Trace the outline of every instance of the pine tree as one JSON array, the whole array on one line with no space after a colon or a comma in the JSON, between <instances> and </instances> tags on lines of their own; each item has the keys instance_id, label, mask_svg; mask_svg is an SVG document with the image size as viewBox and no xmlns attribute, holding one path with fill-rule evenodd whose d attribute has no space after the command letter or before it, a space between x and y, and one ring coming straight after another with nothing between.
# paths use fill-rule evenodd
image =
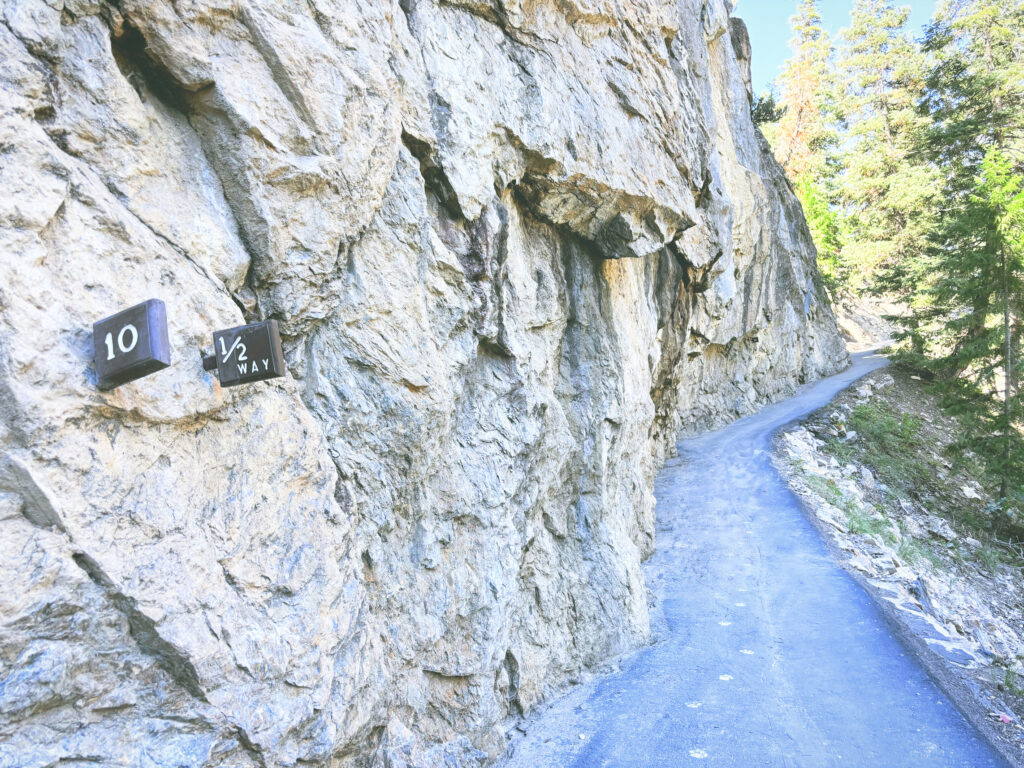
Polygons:
<instances>
[{"instance_id":1,"label":"pine tree","mask_svg":"<svg viewBox=\"0 0 1024 768\"><path fill-rule=\"evenodd\" d=\"M794 53L781 76L781 106L784 110L776 134L775 152L777 158L791 180L795 181L808 172L821 177L826 171L824 152L836 136L829 126L829 96L831 92L829 73L829 61L831 54L831 43L823 28L817 0L800 0L797 12L790 20L794 35L791 44Z\"/></svg>"},{"instance_id":2,"label":"pine tree","mask_svg":"<svg viewBox=\"0 0 1024 768\"><path fill-rule=\"evenodd\" d=\"M835 182L837 166L834 153L837 142L835 126L835 82L831 73L832 45L823 28L817 0L800 0L796 14L789 20L794 36L790 42L793 54L780 77L781 97L775 111L777 123L766 122L760 126L801 201L818 254L818 263L827 286L833 295L844 290L846 272L841 262L842 239L842 221L835 208L837 197ZM767 100L760 111L767 113Z\"/></svg>"},{"instance_id":3,"label":"pine tree","mask_svg":"<svg viewBox=\"0 0 1024 768\"><path fill-rule=\"evenodd\" d=\"M784 112L783 108L778 103L778 99L776 93L772 90L767 90L754 97L751 107L751 113L753 124L760 126L777 123L781 118Z\"/></svg>"},{"instance_id":4,"label":"pine tree","mask_svg":"<svg viewBox=\"0 0 1024 768\"><path fill-rule=\"evenodd\" d=\"M844 291L849 281L850 270L843 257L843 245L844 239L843 222L835 207L831 204L826 192L810 173L805 173L797 181L795 190L803 208L806 220L818 253L817 263L824 282L833 295Z\"/></svg>"},{"instance_id":5,"label":"pine tree","mask_svg":"<svg viewBox=\"0 0 1024 768\"><path fill-rule=\"evenodd\" d=\"M916 278L907 325L915 347L944 381L970 424L964 443L985 456L1000 478L1000 493L1004 496L1024 485L1024 449L1020 448L1019 395L1013 385L1019 370L1024 269L1020 229L1024 226L1024 43L1024 3L1002 0L962 0L944 4L928 31L924 48L933 58L921 107L930 122L921 142L922 157L942 171L942 181L936 215L929 226L926 251L903 266L903 278Z\"/></svg>"},{"instance_id":6,"label":"pine tree","mask_svg":"<svg viewBox=\"0 0 1024 768\"><path fill-rule=\"evenodd\" d=\"M841 180L839 197L846 229L842 258L843 268L854 277L858 287L867 287L878 268L891 268L921 249L929 225L938 186L935 166L913 161L915 143L927 122L916 107L924 95L925 58L906 31L909 9L895 7L892 0L857 0L852 10L850 25L841 35L836 69L845 84L837 105L846 129L840 149Z\"/></svg>"},{"instance_id":7,"label":"pine tree","mask_svg":"<svg viewBox=\"0 0 1024 768\"><path fill-rule=\"evenodd\" d=\"M1001 348L996 354L1002 369L1002 408L995 420L994 430L1002 435L1002 448L998 463L1001 479L1000 497L1007 497L1009 478L1015 476L1024 479L1024 454L1020 439L1014 440L1018 406L1017 384L1021 367L1021 320L1024 316L1024 175L1019 164L1015 164L1007 154L993 147L986 153L976 196L979 202L994 213L996 231L992 239L999 252L1001 323L996 334Z\"/></svg>"}]
</instances>

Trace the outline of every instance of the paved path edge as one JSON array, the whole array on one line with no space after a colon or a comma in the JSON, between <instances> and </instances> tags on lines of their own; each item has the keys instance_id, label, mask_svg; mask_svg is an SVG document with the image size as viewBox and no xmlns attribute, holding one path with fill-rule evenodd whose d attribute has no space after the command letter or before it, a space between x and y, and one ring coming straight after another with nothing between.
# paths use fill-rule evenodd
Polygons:
<instances>
[{"instance_id":1,"label":"paved path edge","mask_svg":"<svg viewBox=\"0 0 1024 768\"><path fill-rule=\"evenodd\" d=\"M932 680L965 718L993 748L1014 768L1024 768L1024 755L1004 739L991 720L987 709L971 690L947 664L929 649L925 641L900 620L898 610L880 594L860 572L846 566L846 558L824 529L824 524L807 506L803 499L790 489L805 517L816 531L833 559L869 596L902 646L918 661ZM852 388L862 379L879 369L870 370L839 392L822 408L779 426L772 434L772 463L781 480L789 487L786 475L779 468L778 441L780 434L793 426L807 421L817 412L828 407L839 394ZM877 353L881 350L870 350Z\"/></svg>"}]
</instances>

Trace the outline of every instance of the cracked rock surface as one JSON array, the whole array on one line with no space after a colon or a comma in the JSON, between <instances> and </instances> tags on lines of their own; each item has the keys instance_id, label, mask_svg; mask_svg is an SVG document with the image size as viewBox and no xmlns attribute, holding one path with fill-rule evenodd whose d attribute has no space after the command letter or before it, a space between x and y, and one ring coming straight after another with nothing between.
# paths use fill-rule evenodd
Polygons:
<instances>
[{"instance_id":1,"label":"cracked rock surface","mask_svg":"<svg viewBox=\"0 0 1024 768\"><path fill-rule=\"evenodd\" d=\"M653 477L678 433L724 423L844 365L847 357L818 281L812 246L798 203L749 116L749 42L725 0L578 1L6 0L0 14L0 765L471 766L504 753L506 724L598 661L642 642L650 631L642 561L654 547ZM106 393L95 388L91 323L150 297L166 302L172 367ZM288 377L223 391L200 362L214 330L272 317L281 323Z\"/></svg>"}]
</instances>

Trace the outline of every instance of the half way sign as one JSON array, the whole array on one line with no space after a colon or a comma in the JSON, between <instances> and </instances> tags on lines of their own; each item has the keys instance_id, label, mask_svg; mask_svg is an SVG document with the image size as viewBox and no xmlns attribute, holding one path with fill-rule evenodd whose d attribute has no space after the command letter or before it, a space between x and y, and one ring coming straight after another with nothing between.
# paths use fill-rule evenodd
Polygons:
<instances>
[{"instance_id":1,"label":"half way sign","mask_svg":"<svg viewBox=\"0 0 1024 768\"><path fill-rule=\"evenodd\" d=\"M161 300L151 299L145 302L98 321L93 327L94 363L100 389L111 389L163 369L170 365L170 354L165 305Z\"/></svg>"},{"instance_id":2,"label":"half way sign","mask_svg":"<svg viewBox=\"0 0 1024 768\"><path fill-rule=\"evenodd\" d=\"M286 370L284 362L277 320L270 320L214 332L214 355L204 358L204 369L209 370L216 368L221 385L227 387L283 376Z\"/></svg>"}]
</instances>

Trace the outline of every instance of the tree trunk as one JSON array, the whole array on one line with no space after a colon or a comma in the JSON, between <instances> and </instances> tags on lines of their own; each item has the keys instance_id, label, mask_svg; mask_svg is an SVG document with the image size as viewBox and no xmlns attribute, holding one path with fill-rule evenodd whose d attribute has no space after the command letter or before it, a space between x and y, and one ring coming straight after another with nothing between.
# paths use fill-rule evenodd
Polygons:
<instances>
[{"instance_id":1,"label":"tree trunk","mask_svg":"<svg viewBox=\"0 0 1024 768\"><path fill-rule=\"evenodd\" d=\"M1001 474L1000 497L1005 499L1007 495L1012 424L1011 417L1012 381L1013 375L1010 312L1010 299L1008 289L1008 269L1005 244L1001 247L1001 253L1004 335L1005 342L1004 357L1004 439L1003 462Z\"/></svg>"}]
</instances>

